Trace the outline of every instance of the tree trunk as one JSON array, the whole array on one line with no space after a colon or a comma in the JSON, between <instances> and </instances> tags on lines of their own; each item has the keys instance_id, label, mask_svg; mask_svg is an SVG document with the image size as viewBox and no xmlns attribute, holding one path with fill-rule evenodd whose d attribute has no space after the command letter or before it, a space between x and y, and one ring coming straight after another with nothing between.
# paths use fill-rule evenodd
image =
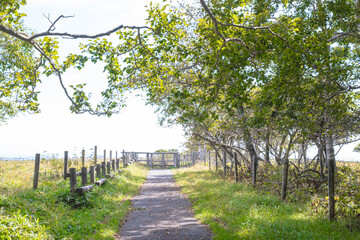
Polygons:
<instances>
[{"instance_id":1,"label":"tree trunk","mask_svg":"<svg viewBox=\"0 0 360 240\"><path fill-rule=\"evenodd\" d=\"M235 182L238 182L238 169L237 165L238 167L238 161L237 154L235 151L233 156L234 158L234 167L235 165L234 172Z\"/></svg>"},{"instance_id":2,"label":"tree trunk","mask_svg":"<svg viewBox=\"0 0 360 240\"><path fill-rule=\"evenodd\" d=\"M220 159L221 162L221 157L219 151L215 145L215 143L214 145L211 141L210 143L211 145L215 151L215 170L217 173L218 167L218 156Z\"/></svg>"},{"instance_id":3,"label":"tree trunk","mask_svg":"<svg viewBox=\"0 0 360 240\"><path fill-rule=\"evenodd\" d=\"M251 161L251 169L252 181L252 185L255 186L256 186L256 182L257 168L258 164L257 159L257 155L254 148L253 147L252 143L248 150L250 155Z\"/></svg>"},{"instance_id":4,"label":"tree trunk","mask_svg":"<svg viewBox=\"0 0 360 240\"><path fill-rule=\"evenodd\" d=\"M284 156L283 167L282 183L281 192L281 200L284 201L286 197L287 193L288 176L289 162L289 157L292 146L292 142L295 135L290 135L289 143L286 151Z\"/></svg>"},{"instance_id":5,"label":"tree trunk","mask_svg":"<svg viewBox=\"0 0 360 240\"><path fill-rule=\"evenodd\" d=\"M281 200L284 201L286 197L287 191L288 174L289 165L289 161L288 157L285 157L283 164L284 164L283 167L282 184L281 189Z\"/></svg>"},{"instance_id":6,"label":"tree trunk","mask_svg":"<svg viewBox=\"0 0 360 240\"><path fill-rule=\"evenodd\" d=\"M308 164L307 163L307 146L305 146L305 143L302 143L302 147L304 162L304 168L306 169Z\"/></svg>"},{"instance_id":7,"label":"tree trunk","mask_svg":"<svg viewBox=\"0 0 360 240\"><path fill-rule=\"evenodd\" d=\"M223 162L223 172L225 178L226 175L226 153L224 149L223 152L223 160L222 158Z\"/></svg>"},{"instance_id":8,"label":"tree trunk","mask_svg":"<svg viewBox=\"0 0 360 240\"><path fill-rule=\"evenodd\" d=\"M334 150L333 141L332 135L328 133L328 130L326 133L326 152L327 156L328 172L328 188L329 208L329 220L334 220L335 218L335 198L334 200L335 194L335 169L336 165L335 158Z\"/></svg>"},{"instance_id":9,"label":"tree trunk","mask_svg":"<svg viewBox=\"0 0 360 240\"><path fill-rule=\"evenodd\" d=\"M266 163L271 164L270 159L270 133L267 133L266 135L266 139L265 154L265 161Z\"/></svg>"},{"instance_id":10,"label":"tree trunk","mask_svg":"<svg viewBox=\"0 0 360 240\"><path fill-rule=\"evenodd\" d=\"M250 156L251 162L251 166L252 184L254 186L256 186L256 176L257 172L258 160L257 154L249 131L245 131L245 136L246 148L248 151Z\"/></svg>"},{"instance_id":11,"label":"tree trunk","mask_svg":"<svg viewBox=\"0 0 360 240\"><path fill-rule=\"evenodd\" d=\"M249 130L247 125L244 125L243 128L245 144L246 144L246 148L249 153L251 161L251 165L252 185L255 186L256 186L256 176L257 172L258 158L252 139L250 130ZM238 115L239 113L239 118L240 120L244 120L246 119L245 115L245 111L243 106L239 106L237 109Z\"/></svg>"},{"instance_id":12,"label":"tree trunk","mask_svg":"<svg viewBox=\"0 0 360 240\"><path fill-rule=\"evenodd\" d=\"M318 150L320 152L318 153L319 155L320 172L321 181L323 178L324 180L324 159L323 150L323 146L321 143Z\"/></svg>"}]
</instances>

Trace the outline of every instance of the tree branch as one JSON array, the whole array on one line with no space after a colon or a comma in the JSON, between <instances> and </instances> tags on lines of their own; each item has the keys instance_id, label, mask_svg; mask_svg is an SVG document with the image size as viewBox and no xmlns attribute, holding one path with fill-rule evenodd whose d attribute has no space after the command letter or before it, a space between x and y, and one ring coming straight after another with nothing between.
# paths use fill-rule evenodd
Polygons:
<instances>
[{"instance_id":1,"label":"tree branch","mask_svg":"<svg viewBox=\"0 0 360 240\"><path fill-rule=\"evenodd\" d=\"M222 38L224 42L238 42L251 52L249 48L244 41L240 38L230 38L228 39L223 35L219 32L218 25L221 25L227 27L233 27L240 28L248 30L266 30L272 35L280 39L286 43L286 45L294 51L297 52L284 37L272 31L271 28L275 23L269 24L271 25L261 26L248 26L231 23L224 23L216 19L214 15L204 1L205 0L200 0L200 2L205 11L209 16L214 24L215 31L217 35L218 35Z\"/></svg>"},{"instance_id":2,"label":"tree branch","mask_svg":"<svg viewBox=\"0 0 360 240\"><path fill-rule=\"evenodd\" d=\"M48 36L56 36L67 37L72 39L76 39L80 38L89 39L100 38L98 37L108 36L117 31L121 29L132 29L140 31L138 30L142 29L151 29L150 27L144 26L128 26L120 25L106 32L93 35L83 34L73 34L65 32L61 33L62 32L54 32L48 31L41 33L35 34L29 37L28 39L31 40L41 37Z\"/></svg>"},{"instance_id":3,"label":"tree branch","mask_svg":"<svg viewBox=\"0 0 360 240\"><path fill-rule=\"evenodd\" d=\"M71 16L66 16L60 15L51 25L47 31L29 36L26 34L12 29L0 24L0 31L12 36L24 42L31 44L50 65L54 71L58 78L61 86L66 96L70 101L72 105L75 113L81 113L88 112L93 115L107 115L110 113L107 111L103 112L95 110L95 111L89 106L85 104L85 108L79 106L73 99L69 94L63 82L61 71L57 68L51 57L47 55L41 47L35 40L38 38L48 36L55 36L68 37L72 39L82 38L85 39L91 39L109 35L121 29L136 29L139 35L141 29L152 29L146 26L127 26L121 25L106 32L101 33L93 35L81 34L60 33L52 32L55 29L54 26L61 18L66 18Z\"/></svg>"},{"instance_id":4,"label":"tree branch","mask_svg":"<svg viewBox=\"0 0 360 240\"><path fill-rule=\"evenodd\" d=\"M66 18L75 17L73 16L65 16L63 15L59 16L53 23L50 19L50 16L46 16L43 14L45 18L49 19L48 20L51 24L47 31L50 32L50 31L54 31L56 28L55 29L55 24L62 18Z\"/></svg>"}]
</instances>

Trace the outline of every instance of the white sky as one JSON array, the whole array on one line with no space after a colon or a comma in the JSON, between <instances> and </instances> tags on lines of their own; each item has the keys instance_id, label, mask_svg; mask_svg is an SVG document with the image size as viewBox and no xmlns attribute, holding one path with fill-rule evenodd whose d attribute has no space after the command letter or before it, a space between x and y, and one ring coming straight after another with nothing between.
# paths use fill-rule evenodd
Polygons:
<instances>
[{"instance_id":1,"label":"white sky","mask_svg":"<svg viewBox=\"0 0 360 240\"><path fill-rule=\"evenodd\" d=\"M47 151L47 154L61 154L66 150L70 151L70 155L79 154L83 147L88 152L94 145L98 145L98 153L102 154L103 149L115 151L153 151L160 149L181 148L181 144L185 141L181 127L163 128L158 125L154 107L145 105L141 97L129 96L126 107L120 113L109 118L93 116L86 114L79 115L71 114L69 110L69 102L65 97L56 78L52 77L43 77L43 82L38 88L41 92L39 98L41 114L32 115L26 114L8 120L7 124L0 126L0 157L18 157L30 156ZM149 0L108 0L104 1L92 0L28 0L28 5L21 10L28 15L25 20L25 24L37 32L45 31L49 26L49 21L42 15L44 14L54 20L60 15L75 15L74 18L62 19L56 26L56 31L76 33L95 33L107 31L119 25L145 25L145 5L149 4ZM107 81L100 65L93 65L81 71L73 70L63 76L67 84L74 84L73 81L88 82L90 88L98 92L105 87ZM64 56L76 48L78 41L62 39L59 52Z\"/></svg>"}]
</instances>

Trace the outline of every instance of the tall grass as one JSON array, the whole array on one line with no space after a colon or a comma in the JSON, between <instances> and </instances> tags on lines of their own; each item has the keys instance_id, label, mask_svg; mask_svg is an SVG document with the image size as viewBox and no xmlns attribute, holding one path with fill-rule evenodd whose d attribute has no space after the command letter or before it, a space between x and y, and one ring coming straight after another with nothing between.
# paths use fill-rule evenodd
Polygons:
<instances>
[{"instance_id":1,"label":"tall grass","mask_svg":"<svg viewBox=\"0 0 360 240\"><path fill-rule=\"evenodd\" d=\"M307 202L298 202L282 203L279 197L273 194L261 192L244 183L233 183L210 171L198 165L193 167L185 169L178 169L175 176L177 183L182 187L182 191L187 194L193 203L195 217L199 218L202 222L209 224L215 235L214 239L360 239L360 231L356 230L350 231L345 222L329 222L324 215L312 213Z\"/></svg>"},{"instance_id":2,"label":"tall grass","mask_svg":"<svg viewBox=\"0 0 360 240\"><path fill-rule=\"evenodd\" d=\"M20 191L32 188L32 182L34 170L34 161L0 161L0 194L8 196Z\"/></svg>"},{"instance_id":3,"label":"tall grass","mask_svg":"<svg viewBox=\"0 0 360 240\"><path fill-rule=\"evenodd\" d=\"M107 180L106 184L100 187L96 186L93 190L83 195L70 194L69 180L63 180L60 178L51 178L51 181L44 181L36 191L31 190L32 180L32 170L31 163L18 163L6 162L10 164L2 163L1 168L6 174L6 178L1 171L1 178L6 180L0 183L0 239L16 239L22 236L30 236L22 239L113 239L118 230L119 223L130 209L130 200L134 195L138 193L140 187L145 180L147 171L144 167L134 164L123 170L122 174L116 174L115 178Z\"/></svg>"}]
</instances>

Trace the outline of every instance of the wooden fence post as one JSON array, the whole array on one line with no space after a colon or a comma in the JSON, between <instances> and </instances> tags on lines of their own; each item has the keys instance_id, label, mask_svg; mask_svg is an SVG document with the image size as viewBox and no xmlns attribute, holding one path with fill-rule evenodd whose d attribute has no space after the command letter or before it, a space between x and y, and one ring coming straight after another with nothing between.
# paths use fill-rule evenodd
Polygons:
<instances>
[{"instance_id":1,"label":"wooden fence post","mask_svg":"<svg viewBox=\"0 0 360 240\"><path fill-rule=\"evenodd\" d=\"M109 155L110 159L111 160L109 160L112 165L112 150L110 150L110 157Z\"/></svg>"},{"instance_id":2,"label":"wooden fence post","mask_svg":"<svg viewBox=\"0 0 360 240\"><path fill-rule=\"evenodd\" d=\"M204 148L204 152L203 150L204 154L204 157L203 155L204 160L204 164L206 167L206 148Z\"/></svg>"},{"instance_id":3,"label":"wooden fence post","mask_svg":"<svg viewBox=\"0 0 360 240\"><path fill-rule=\"evenodd\" d=\"M106 169L105 162L103 162L101 163L102 173L103 178L106 174Z\"/></svg>"},{"instance_id":4,"label":"wooden fence post","mask_svg":"<svg viewBox=\"0 0 360 240\"><path fill-rule=\"evenodd\" d=\"M161 163L162 168L163 167L166 167L164 155L162 152Z\"/></svg>"},{"instance_id":5,"label":"wooden fence post","mask_svg":"<svg viewBox=\"0 0 360 240\"><path fill-rule=\"evenodd\" d=\"M95 146L94 149L94 166L97 166L97 146Z\"/></svg>"},{"instance_id":6,"label":"wooden fence post","mask_svg":"<svg viewBox=\"0 0 360 240\"><path fill-rule=\"evenodd\" d=\"M87 184L87 169L86 167L82 167L81 170L81 176L82 186L86 186Z\"/></svg>"},{"instance_id":7,"label":"wooden fence post","mask_svg":"<svg viewBox=\"0 0 360 240\"><path fill-rule=\"evenodd\" d=\"M119 170L119 164L118 151L116 151L116 170Z\"/></svg>"},{"instance_id":8,"label":"wooden fence post","mask_svg":"<svg viewBox=\"0 0 360 240\"><path fill-rule=\"evenodd\" d=\"M85 151L83 148L82 153L82 167L85 167Z\"/></svg>"},{"instance_id":9,"label":"wooden fence post","mask_svg":"<svg viewBox=\"0 0 360 240\"><path fill-rule=\"evenodd\" d=\"M226 176L226 153L223 149L223 168L224 176Z\"/></svg>"},{"instance_id":10,"label":"wooden fence post","mask_svg":"<svg viewBox=\"0 0 360 240\"><path fill-rule=\"evenodd\" d=\"M89 170L90 178L90 183L92 183L92 185L95 181L95 166L90 166L90 172Z\"/></svg>"},{"instance_id":11,"label":"wooden fence post","mask_svg":"<svg viewBox=\"0 0 360 240\"><path fill-rule=\"evenodd\" d=\"M68 162L68 151L65 151L64 154L64 180L66 180L67 176Z\"/></svg>"},{"instance_id":12,"label":"wooden fence post","mask_svg":"<svg viewBox=\"0 0 360 240\"><path fill-rule=\"evenodd\" d=\"M107 167L106 165L107 169L107 173L110 174L110 169L111 167L110 162L107 162Z\"/></svg>"},{"instance_id":13,"label":"wooden fence post","mask_svg":"<svg viewBox=\"0 0 360 240\"><path fill-rule=\"evenodd\" d=\"M75 193L75 192L77 188L76 170L75 168L71 168L69 169L70 177L70 184L71 192L74 193Z\"/></svg>"},{"instance_id":14,"label":"wooden fence post","mask_svg":"<svg viewBox=\"0 0 360 240\"><path fill-rule=\"evenodd\" d=\"M216 151L215 152L215 171L218 171L218 155Z\"/></svg>"},{"instance_id":15,"label":"wooden fence post","mask_svg":"<svg viewBox=\"0 0 360 240\"><path fill-rule=\"evenodd\" d=\"M101 177L101 164L97 164L96 167L96 176L99 180Z\"/></svg>"},{"instance_id":16,"label":"wooden fence post","mask_svg":"<svg viewBox=\"0 0 360 240\"><path fill-rule=\"evenodd\" d=\"M208 155L209 159L208 157L209 163L209 170L211 170L211 154L210 150L208 151Z\"/></svg>"},{"instance_id":17,"label":"wooden fence post","mask_svg":"<svg viewBox=\"0 0 360 240\"><path fill-rule=\"evenodd\" d=\"M151 153L150 158L150 167L153 168L153 153Z\"/></svg>"},{"instance_id":18,"label":"wooden fence post","mask_svg":"<svg viewBox=\"0 0 360 240\"><path fill-rule=\"evenodd\" d=\"M40 160L40 154L36 154L35 159L34 175L33 184L33 188L34 190L37 189L38 185L39 176Z\"/></svg>"},{"instance_id":19,"label":"wooden fence post","mask_svg":"<svg viewBox=\"0 0 360 240\"><path fill-rule=\"evenodd\" d=\"M235 182L238 182L238 161L237 154L238 153L234 152L234 159L235 165L234 169L235 173Z\"/></svg>"}]
</instances>

